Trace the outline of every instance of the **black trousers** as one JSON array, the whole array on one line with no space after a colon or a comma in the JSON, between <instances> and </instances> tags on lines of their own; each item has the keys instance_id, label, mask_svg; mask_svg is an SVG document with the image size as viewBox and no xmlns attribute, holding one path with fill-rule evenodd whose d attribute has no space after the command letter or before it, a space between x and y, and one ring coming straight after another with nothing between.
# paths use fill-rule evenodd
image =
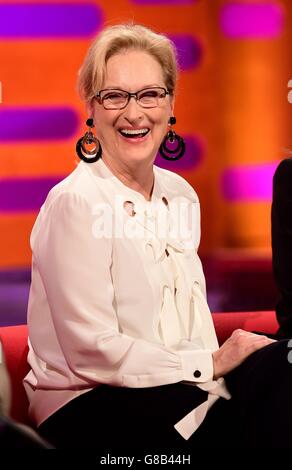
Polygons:
<instances>
[{"instance_id":1,"label":"black trousers","mask_svg":"<svg viewBox=\"0 0 292 470\"><path fill-rule=\"evenodd\" d=\"M246 361L225 377L227 385L232 395L232 399L228 401L220 398L210 410L204 422L188 441L184 440L173 426L182 417L206 399L207 394L196 387L181 383L149 388L135 389L114 387L103 385L96 388L71 401L46 420L39 428L40 433L58 448L93 449L97 451L130 450L137 449L149 451L168 449L192 450L200 448L228 448L232 447L245 448L292 448L292 365L289 361L289 348L286 339L267 346L248 357Z\"/></svg>"},{"instance_id":2,"label":"black trousers","mask_svg":"<svg viewBox=\"0 0 292 470\"><path fill-rule=\"evenodd\" d=\"M278 336L284 338L292 337L292 236L292 157L282 161L277 168L273 180L273 197L271 218L272 234L272 256L274 277L280 293L280 298L276 306L276 315L280 326Z\"/></svg>"}]
</instances>

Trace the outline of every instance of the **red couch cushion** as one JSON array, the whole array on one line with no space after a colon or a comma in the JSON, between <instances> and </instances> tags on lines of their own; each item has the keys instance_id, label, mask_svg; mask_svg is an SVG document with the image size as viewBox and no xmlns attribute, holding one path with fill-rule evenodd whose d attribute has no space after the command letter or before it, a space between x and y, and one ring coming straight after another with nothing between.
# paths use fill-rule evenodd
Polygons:
<instances>
[{"instance_id":1,"label":"red couch cushion","mask_svg":"<svg viewBox=\"0 0 292 470\"><path fill-rule=\"evenodd\" d=\"M217 313L212 314L215 327L219 342L221 344L231 335L234 330L239 328L248 331L271 333L277 333L278 325L274 311L257 311L255 312L239 312Z\"/></svg>"},{"instance_id":2,"label":"red couch cushion","mask_svg":"<svg viewBox=\"0 0 292 470\"><path fill-rule=\"evenodd\" d=\"M26 325L21 325L17 326L0 327L0 340L3 346L6 362L10 377L12 392L12 398L11 417L23 423L29 423L28 414L28 402L24 388L22 384L22 380L27 373L29 369L27 362L28 346L27 344L28 330Z\"/></svg>"}]
</instances>

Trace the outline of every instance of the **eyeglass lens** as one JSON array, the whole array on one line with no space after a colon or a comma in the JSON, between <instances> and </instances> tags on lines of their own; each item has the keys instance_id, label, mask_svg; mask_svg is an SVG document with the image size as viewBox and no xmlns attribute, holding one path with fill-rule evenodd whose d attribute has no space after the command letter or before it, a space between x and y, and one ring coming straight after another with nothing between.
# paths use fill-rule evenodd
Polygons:
<instances>
[{"instance_id":1,"label":"eyeglass lens","mask_svg":"<svg viewBox=\"0 0 292 470\"><path fill-rule=\"evenodd\" d=\"M120 90L102 90L99 95L101 101L103 105L106 109L118 109L126 106L131 96L135 96L140 105L144 107L154 107L159 106L159 99L165 98L166 94L166 90L163 88L158 87L154 88L144 89L136 93L131 94L127 92Z\"/></svg>"}]
</instances>

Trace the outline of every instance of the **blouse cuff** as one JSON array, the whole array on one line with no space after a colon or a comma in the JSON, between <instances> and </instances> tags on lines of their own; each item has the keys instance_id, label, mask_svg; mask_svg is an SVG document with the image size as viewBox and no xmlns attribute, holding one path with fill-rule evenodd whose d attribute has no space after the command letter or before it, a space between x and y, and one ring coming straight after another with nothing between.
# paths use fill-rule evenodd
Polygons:
<instances>
[{"instance_id":1,"label":"blouse cuff","mask_svg":"<svg viewBox=\"0 0 292 470\"><path fill-rule=\"evenodd\" d=\"M201 383L213 380L214 371L213 366L213 359L211 350L206 350L192 351L188 350L186 351L180 351L179 354L181 361L182 368L183 374L183 380L189 381L197 383Z\"/></svg>"}]
</instances>

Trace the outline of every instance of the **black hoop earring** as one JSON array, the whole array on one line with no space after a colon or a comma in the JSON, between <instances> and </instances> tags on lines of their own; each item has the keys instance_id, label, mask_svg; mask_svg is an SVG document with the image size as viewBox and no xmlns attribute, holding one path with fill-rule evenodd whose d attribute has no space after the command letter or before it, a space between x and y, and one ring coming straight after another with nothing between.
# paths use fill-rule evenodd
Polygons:
<instances>
[{"instance_id":1,"label":"black hoop earring","mask_svg":"<svg viewBox=\"0 0 292 470\"><path fill-rule=\"evenodd\" d=\"M186 146L184 141L182 137L175 133L175 131L171 128L167 133L165 137L160 146L159 151L162 157L167 160L174 161L180 159L184 155ZM176 119L173 115L169 120L170 127L176 123ZM177 145L173 148L168 148L170 147L166 145L169 143L172 145L176 141Z\"/></svg>"},{"instance_id":2,"label":"black hoop earring","mask_svg":"<svg viewBox=\"0 0 292 470\"><path fill-rule=\"evenodd\" d=\"M97 161L102 155L102 149L100 144L98 140L94 135L91 130L94 126L92 118L88 118L86 122L88 129L84 136L79 139L76 144L76 152L79 158L87 163L92 163ZM90 145L94 143L96 147L90 148L86 148L86 145Z\"/></svg>"}]
</instances>

